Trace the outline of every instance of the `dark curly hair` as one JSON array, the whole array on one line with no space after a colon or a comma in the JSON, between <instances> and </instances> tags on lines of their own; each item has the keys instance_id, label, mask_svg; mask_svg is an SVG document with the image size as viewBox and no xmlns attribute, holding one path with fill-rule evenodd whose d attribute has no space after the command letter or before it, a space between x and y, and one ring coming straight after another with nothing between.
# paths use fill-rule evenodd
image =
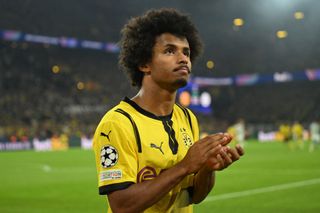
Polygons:
<instances>
[{"instance_id":1,"label":"dark curly hair","mask_svg":"<svg viewBox=\"0 0 320 213\"><path fill-rule=\"evenodd\" d=\"M164 33L170 33L180 37L185 37L189 44L191 53L190 58L192 63L202 50L202 44L197 30L187 15L181 13L174 9L162 8L164 9L150 10L141 16L132 18L123 28L121 32L122 37L120 44L121 49L119 59L119 64L122 69L127 72L131 80L132 85L141 88L144 73L139 70L139 66L144 65L151 61L153 48L155 44L156 37Z\"/></svg>"}]
</instances>

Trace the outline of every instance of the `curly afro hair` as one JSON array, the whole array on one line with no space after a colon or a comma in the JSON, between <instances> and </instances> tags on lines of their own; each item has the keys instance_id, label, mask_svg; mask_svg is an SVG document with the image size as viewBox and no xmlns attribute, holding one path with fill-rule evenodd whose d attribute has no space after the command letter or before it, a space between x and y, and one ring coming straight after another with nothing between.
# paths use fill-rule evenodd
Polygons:
<instances>
[{"instance_id":1,"label":"curly afro hair","mask_svg":"<svg viewBox=\"0 0 320 213\"><path fill-rule=\"evenodd\" d=\"M164 9L150 10L141 16L132 18L123 28L121 32L122 37L120 44L121 49L119 59L119 64L122 69L127 72L131 80L132 85L141 88L144 73L139 70L139 66L145 65L152 60L152 51L156 41L156 37L164 33L170 33L177 36L186 38L189 44L191 53L190 58L192 63L197 56L202 52L202 44L197 30L187 15L181 13L174 9L162 8Z\"/></svg>"}]
</instances>

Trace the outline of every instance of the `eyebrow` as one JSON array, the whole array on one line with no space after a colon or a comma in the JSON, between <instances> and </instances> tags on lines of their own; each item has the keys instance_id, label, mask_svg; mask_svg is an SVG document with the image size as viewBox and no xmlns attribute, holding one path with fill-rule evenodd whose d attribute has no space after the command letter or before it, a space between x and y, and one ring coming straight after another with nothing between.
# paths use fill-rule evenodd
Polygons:
<instances>
[{"instance_id":1,"label":"eyebrow","mask_svg":"<svg viewBox=\"0 0 320 213\"><path fill-rule=\"evenodd\" d=\"M172 47L177 48L177 45L170 43L167 44L163 46L166 47ZM190 51L190 47L186 46L182 48L185 50L186 50Z\"/></svg>"}]
</instances>

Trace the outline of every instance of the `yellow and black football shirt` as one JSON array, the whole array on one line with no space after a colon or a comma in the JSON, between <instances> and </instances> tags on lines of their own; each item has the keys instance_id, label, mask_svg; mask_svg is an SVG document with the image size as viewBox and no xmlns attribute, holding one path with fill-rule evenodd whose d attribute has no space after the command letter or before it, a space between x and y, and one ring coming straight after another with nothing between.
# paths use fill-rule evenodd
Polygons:
<instances>
[{"instance_id":1,"label":"yellow and black football shirt","mask_svg":"<svg viewBox=\"0 0 320 213\"><path fill-rule=\"evenodd\" d=\"M199 137L199 130L198 123L194 115L191 111L176 104L174 105L172 113L167 116L157 116L141 108L134 102L127 97L115 107L106 113L100 122L96 130L93 141L93 146L96 158L96 163L98 178L99 194L107 194L113 191L127 188L132 184L154 179L162 171L172 167L184 158L188 150ZM192 191L193 181L193 175L189 175L166 195L163 199L144 212L192 212L192 205L189 205Z\"/></svg>"}]
</instances>

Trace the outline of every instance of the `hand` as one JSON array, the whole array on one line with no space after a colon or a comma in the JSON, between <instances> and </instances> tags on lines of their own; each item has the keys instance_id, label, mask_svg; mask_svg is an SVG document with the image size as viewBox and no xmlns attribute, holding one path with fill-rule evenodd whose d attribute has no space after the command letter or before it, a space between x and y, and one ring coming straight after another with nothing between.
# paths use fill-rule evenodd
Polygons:
<instances>
[{"instance_id":1,"label":"hand","mask_svg":"<svg viewBox=\"0 0 320 213\"><path fill-rule=\"evenodd\" d=\"M222 147L219 152L216 156L212 155L208 160L207 163L207 167L212 170L222 170L226 168L233 163L238 160L239 160L242 155L244 155L244 151L242 147L238 144L237 144L235 148L230 148L232 147L226 146Z\"/></svg>"},{"instance_id":2,"label":"hand","mask_svg":"<svg viewBox=\"0 0 320 213\"><path fill-rule=\"evenodd\" d=\"M222 133L218 133L218 134L209 135L195 143L188 151L185 157L180 163L184 168L186 168L188 174L195 173L197 172L207 163L208 159L216 156L221 152L222 147L229 143L231 141L232 137L227 134ZM217 163L216 161L215 164Z\"/></svg>"}]
</instances>

